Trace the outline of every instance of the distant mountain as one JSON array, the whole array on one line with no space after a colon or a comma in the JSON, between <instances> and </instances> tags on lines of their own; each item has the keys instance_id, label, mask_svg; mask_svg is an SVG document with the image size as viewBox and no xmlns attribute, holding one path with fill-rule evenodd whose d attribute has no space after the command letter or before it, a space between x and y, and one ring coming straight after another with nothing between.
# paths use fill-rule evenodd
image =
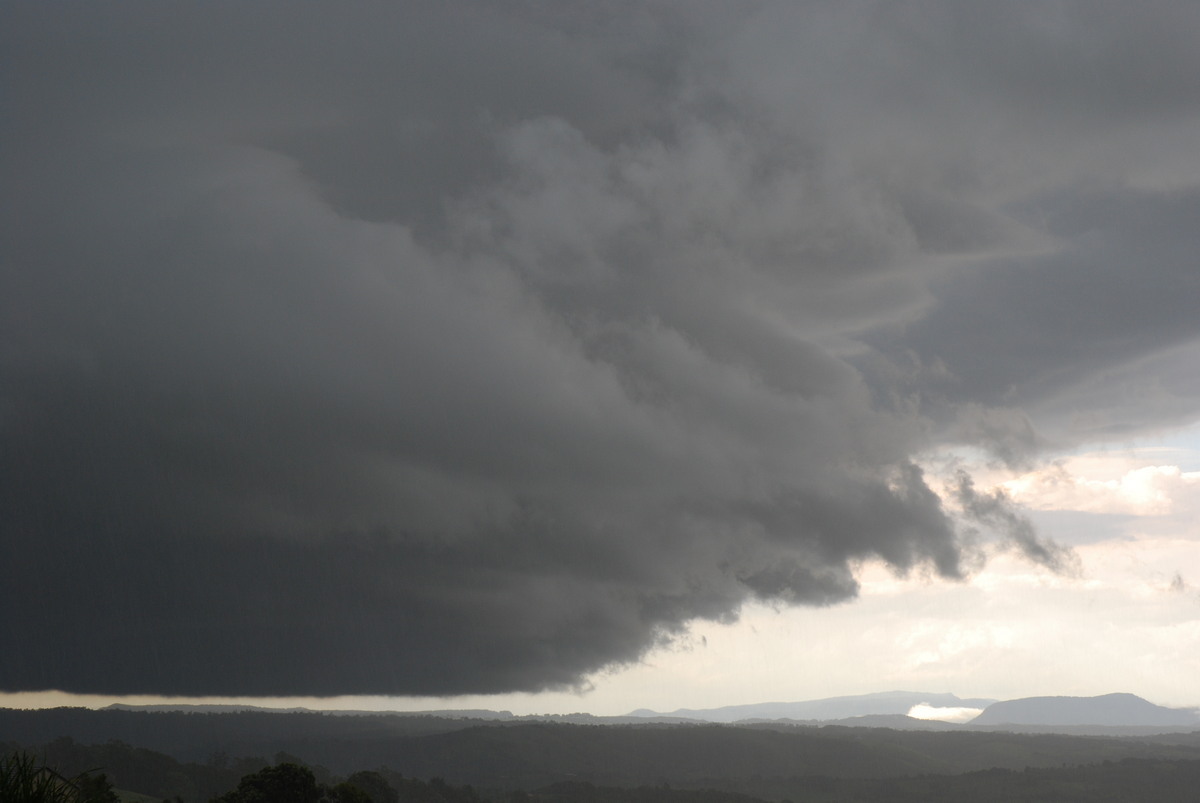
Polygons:
<instances>
[{"instance_id":1,"label":"distant mountain","mask_svg":"<svg viewBox=\"0 0 1200 803\"><path fill-rule=\"evenodd\" d=\"M103 710L154 712L224 713L257 712L280 713L317 713L310 709L300 707L280 708L238 704L196 704L174 703L136 705L120 703L114 703L99 709Z\"/></svg>"},{"instance_id":2,"label":"distant mountain","mask_svg":"<svg viewBox=\"0 0 1200 803\"><path fill-rule=\"evenodd\" d=\"M735 723L714 723L718 724L730 724L735 727L783 729L800 727L815 728L841 727L846 728L883 728L895 730L940 731L963 729L961 724L937 720L924 720L900 714L878 714L827 720L765 719L751 719L741 720ZM674 720L658 720L662 722L686 723L702 727L702 723L684 719ZM634 719L625 722L638 722Z\"/></svg>"},{"instance_id":3,"label":"distant mountain","mask_svg":"<svg viewBox=\"0 0 1200 803\"><path fill-rule=\"evenodd\" d=\"M936 720L926 720L899 714L889 714L885 715L870 715L833 720L822 721L823 725L834 725L848 727L888 728L898 730L942 731L960 729L961 725L955 723Z\"/></svg>"},{"instance_id":4,"label":"distant mountain","mask_svg":"<svg viewBox=\"0 0 1200 803\"><path fill-rule=\"evenodd\" d=\"M629 717L660 718L678 718L723 723L728 723L746 720L831 720L880 715L907 715L913 706L924 703L934 707L953 707L984 708L994 703L993 699L959 698L955 694L900 691L891 691L871 694L837 697L797 702L776 702L729 706L707 709L679 709L668 714L642 709L629 713Z\"/></svg>"},{"instance_id":5,"label":"distant mountain","mask_svg":"<svg viewBox=\"0 0 1200 803\"><path fill-rule=\"evenodd\" d=\"M113 703L99 710L146 712L177 712L214 714L251 712L281 714L315 714L335 716L391 716L434 717L448 719L506 720L515 718L509 710L497 711L483 709L450 709L397 712L392 711L342 709L312 709L301 707L284 708L231 704L193 704L173 703L140 705Z\"/></svg>"},{"instance_id":6,"label":"distant mountain","mask_svg":"<svg viewBox=\"0 0 1200 803\"><path fill-rule=\"evenodd\" d=\"M1093 697L1031 697L993 703L967 725L971 727L993 725L1081 726L1088 725L1130 727L1159 726L1200 726L1200 718L1195 711L1167 708L1153 704L1133 694L1117 693Z\"/></svg>"}]
</instances>

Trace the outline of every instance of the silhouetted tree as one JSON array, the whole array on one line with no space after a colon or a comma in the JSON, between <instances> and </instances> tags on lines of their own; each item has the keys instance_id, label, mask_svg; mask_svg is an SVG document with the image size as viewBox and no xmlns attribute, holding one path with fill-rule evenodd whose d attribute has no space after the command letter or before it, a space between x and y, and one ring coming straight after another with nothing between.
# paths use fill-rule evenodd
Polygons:
<instances>
[{"instance_id":1,"label":"silhouetted tree","mask_svg":"<svg viewBox=\"0 0 1200 803\"><path fill-rule=\"evenodd\" d=\"M76 795L74 799L77 803L120 803L120 799L116 794L105 773L94 776L86 773L72 780L76 790Z\"/></svg>"},{"instance_id":2,"label":"silhouetted tree","mask_svg":"<svg viewBox=\"0 0 1200 803\"><path fill-rule=\"evenodd\" d=\"M333 803L373 803L371 797L364 791L358 787L346 782L342 782L329 789L327 793L323 799Z\"/></svg>"},{"instance_id":3,"label":"silhouetted tree","mask_svg":"<svg viewBox=\"0 0 1200 803\"><path fill-rule=\"evenodd\" d=\"M313 772L306 767L289 762L266 768L242 778L236 790L214 799L216 803L319 803L322 797L322 790L317 784Z\"/></svg>"},{"instance_id":4,"label":"silhouetted tree","mask_svg":"<svg viewBox=\"0 0 1200 803\"><path fill-rule=\"evenodd\" d=\"M372 803L398 803L399 796L396 790L381 773L374 771L358 771L346 778L346 783L364 792L369 798Z\"/></svg>"}]
</instances>

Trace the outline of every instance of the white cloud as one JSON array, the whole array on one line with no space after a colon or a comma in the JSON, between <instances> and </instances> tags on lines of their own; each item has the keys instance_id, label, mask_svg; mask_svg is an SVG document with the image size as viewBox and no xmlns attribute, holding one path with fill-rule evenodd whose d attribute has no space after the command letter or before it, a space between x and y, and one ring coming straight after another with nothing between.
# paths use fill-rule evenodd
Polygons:
<instances>
[{"instance_id":1,"label":"white cloud","mask_svg":"<svg viewBox=\"0 0 1200 803\"><path fill-rule=\"evenodd\" d=\"M924 703L913 706L908 712L908 716L918 719L958 723L965 723L977 717L984 709L969 707L937 707Z\"/></svg>"},{"instance_id":2,"label":"white cloud","mask_svg":"<svg viewBox=\"0 0 1200 803\"><path fill-rule=\"evenodd\" d=\"M1162 516L1200 509L1200 471L1184 471L1177 465L1148 464L1137 456L1105 453L1089 453L1061 460L1000 484L1013 499L1030 508L1045 510L1068 510L1107 514L1123 514L1139 516Z\"/></svg>"}]
</instances>

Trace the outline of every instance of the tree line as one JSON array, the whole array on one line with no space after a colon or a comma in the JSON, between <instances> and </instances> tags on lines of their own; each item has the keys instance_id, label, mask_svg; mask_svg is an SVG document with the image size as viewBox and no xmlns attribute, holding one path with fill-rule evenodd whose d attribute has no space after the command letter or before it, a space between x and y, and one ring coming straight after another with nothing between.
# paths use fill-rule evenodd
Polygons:
<instances>
[{"instance_id":1,"label":"tree line","mask_svg":"<svg viewBox=\"0 0 1200 803\"><path fill-rule=\"evenodd\" d=\"M236 766L261 765L218 791L199 795L161 794L162 803L448 803L765 803L871 803L939 803L966 800L981 803L1021 800L1054 800L1066 803L1122 803L1152 799L1160 803L1194 803L1200 783L1200 760L1128 759L1054 768L992 769L952 775L929 774L882 779L811 776L742 781L743 790L674 788L668 783L627 787L598 785L584 781L559 782L531 790L480 790L434 778L427 781L403 776L386 768L356 771L343 779L329 774L326 769L286 760L270 765L258 759L216 758L215 763ZM0 800L4 803L120 803L124 800L156 801L162 789L161 766L174 760L161 755L147 774L125 773L119 776L120 790L102 767L79 772L47 762L45 755L9 746L0 758ZM92 747L73 745L77 758L102 754L112 757L124 751L145 761L148 753L119 743ZM175 771L186 775L187 766L178 764ZM129 791L141 793L130 799Z\"/></svg>"}]
</instances>

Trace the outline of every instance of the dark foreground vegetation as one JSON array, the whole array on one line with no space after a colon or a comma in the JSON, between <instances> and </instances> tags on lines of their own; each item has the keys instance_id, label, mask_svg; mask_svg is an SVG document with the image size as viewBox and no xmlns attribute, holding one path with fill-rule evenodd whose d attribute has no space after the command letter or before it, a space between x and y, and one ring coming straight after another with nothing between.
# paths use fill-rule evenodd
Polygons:
<instances>
[{"instance_id":1,"label":"dark foreground vegetation","mask_svg":"<svg viewBox=\"0 0 1200 803\"><path fill-rule=\"evenodd\" d=\"M1013 770L995 769L962 774L872 779L816 777L777 779L773 785L790 796L765 798L795 803L892 802L924 801L930 803L970 800L974 803L1022 801L1098 802L1109 801L1156 801L1160 803L1194 803L1200 784L1200 760L1172 761L1129 759L1071 768ZM244 775L233 789L207 798L212 803L758 803L765 799L726 790L673 788L668 784L627 788L599 786L584 782L561 782L529 792L492 790L482 793L469 786L455 786L437 778L427 781L406 778L390 770L359 771L346 778L319 782L315 770L288 761ZM164 803L178 803L189 800L169 787L158 786L156 794L117 792L105 774L82 774L70 778L18 750L4 757L0 770L0 801L7 803L118 803L123 800L152 801L162 794ZM146 791L162 781L143 777L140 788ZM122 782L140 783L136 770ZM186 766L177 768L176 781L188 774Z\"/></svg>"},{"instance_id":2,"label":"dark foreground vegetation","mask_svg":"<svg viewBox=\"0 0 1200 803\"><path fill-rule=\"evenodd\" d=\"M877 728L695 725L589 726L547 722L489 723L421 717L361 717L300 714L196 714L128 712L0 712L0 754L54 769L66 797L29 799L67 803L113 803L117 799L139 803L270 803L277 800L318 803L709 803L880 801L1196 801L1200 782L1200 733L1124 738L982 732L910 732ZM84 737L108 736L88 745L83 736L28 739L32 735L63 734L71 723L83 723ZM0 802L11 803L27 799L0 787Z\"/></svg>"},{"instance_id":3,"label":"dark foreground vegetation","mask_svg":"<svg viewBox=\"0 0 1200 803\"><path fill-rule=\"evenodd\" d=\"M15 750L0 756L0 803L118 803L118 798L104 773L94 774L85 772L69 777L40 761L32 755L20 750Z\"/></svg>"}]
</instances>

